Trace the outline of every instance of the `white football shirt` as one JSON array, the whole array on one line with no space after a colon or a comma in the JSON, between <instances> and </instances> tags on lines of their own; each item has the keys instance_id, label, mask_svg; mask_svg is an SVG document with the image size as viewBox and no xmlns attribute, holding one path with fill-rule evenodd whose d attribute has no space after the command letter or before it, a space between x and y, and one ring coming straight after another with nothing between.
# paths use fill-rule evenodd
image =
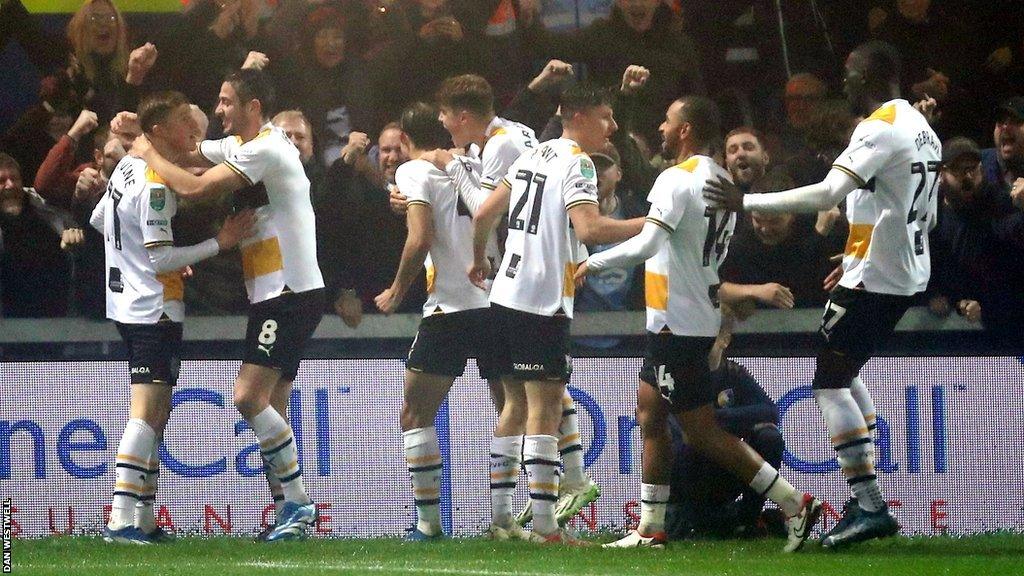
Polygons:
<instances>
[{"instance_id":1,"label":"white football shirt","mask_svg":"<svg viewBox=\"0 0 1024 576\"><path fill-rule=\"evenodd\" d=\"M408 204L430 206L434 230L432 243L425 264L428 296L423 308L424 317L439 312L448 313L478 308L489 307L487 292L472 284L466 273L473 263L472 227L472 215L460 198L453 182L446 174L424 160L411 160L399 166L396 175L396 184L408 198Z\"/></svg>"},{"instance_id":2,"label":"white football shirt","mask_svg":"<svg viewBox=\"0 0 1024 576\"><path fill-rule=\"evenodd\" d=\"M503 258L492 287L490 302L509 308L540 315L553 316L560 313L572 318L575 289L573 280L576 264L581 259L579 244L570 226L568 210L585 203L598 205L595 165L573 140L561 138L544 143L537 149L522 156L512 164L504 181L511 189L508 231Z\"/></svg>"},{"instance_id":3,"label":"white football shirt","mask_svg":"<svg viewBox=\"0 0 1024 576\"><path fill-rule=\"evenodd\" d=\"M941 156L941 142L925 118L905 100L897 99L884 104L857 126L847 149L838 156L832 167L850 175L861 188L848 195L846 212L850 227L843 263L844 272L839 284L848 288L895 295L912 295L926 289L930 274L928 232L935 225L937 209L936 185Z\"/></svg>"},{"instance_id":4,"label":"white football shirt","mask_svg":"<svg viewBox=\"0 0 1024 576\"><path fill-rule=\"evenodd\" d=\"M212 163L223 163L241 176L251 187L236 192L236 200L256 209L257 224L254 236L240 242L245 283L251 304L277 297L287 290L297 293L325 287L317 261L315 220L310 198L310 183L306 176L297 150L282 130L267 123L256 137L244 143L236 136L201 143L200 152Z\"/></svg>"},{"instance_id":5,"label":"white football shirt","mask_svg":"<svg viewBox=\"0 0 1024 576\"><path fill-rule=\"evenodd\" d=\"M495 189L507 172L512 163L525 153L536 148L538 144L534 131L525 125L505 119L496 116L487 127L487 137L480 158L482 166L481 187L488 190Z\"/></svg>"},{"instance_id":6,"label":"white football shirt","mask_svg":"<svg viewBox=\"0 0 1024 576\"><path fill-rule=\"evenodd\" d=\"M711 159L704 156L694 156L663 172L656 181L648 197L651 207L646 220L659 226L670 234L668 241L645 263L645 284L647 331L655 333L669 332L677 336L716 337L722 320L716 293L720 283L718 272L719 264L724 261L735 226L736 213L708 207L702 193L705 181L719 177L729 179L728 172Z\"/></svg>"},{"instance_id":7,"label":"white football shirt","mask_svg":"<svg viewBox=\"0 0 1024 576\"><path fill-rule=\"evenodd\" d=\"M106 305L108 318L126 324L153 324L164 318L178 323L184 320L183 290L184 286L180 271L157 274L149 257L149 248L173 245L171 220L176 213L176 196L142 159L126 155L116 166L109 180L106 191L94 209L90 221L104 236L106 267Z\"/></svg>"}]
</instances>

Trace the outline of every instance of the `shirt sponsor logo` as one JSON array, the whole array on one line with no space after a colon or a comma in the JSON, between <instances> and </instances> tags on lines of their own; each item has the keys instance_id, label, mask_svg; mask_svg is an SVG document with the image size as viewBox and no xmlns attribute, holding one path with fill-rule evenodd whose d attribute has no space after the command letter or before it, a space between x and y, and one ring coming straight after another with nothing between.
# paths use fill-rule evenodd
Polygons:
<instances>
[{"instance_id":1,"label":"shirt sponsor logo","mask_svg":"<svg viewBox=\"0 0 1024 576\"><path fill-rule=\"evenodd\" d=\"M544 371L546 367L542 364L538 363L513 363L514 369L520 371Z\"/></svg>"},{"instance_id":2,"label":"shirt sponsor logo","mask_svg":"<svg viewBox=\"0 0 1024 576\"><path fill-rule=\"evenodd\" d=\"M147 220L147 225L152 226L164 226L168 225L168 221L166 220Z\"/></svg>"},{"instance_id":3,"label":"shirt sponsor logo","mask_svg":"<svg viewBox=\"0 0 1024 576\"><path fill-rule=\"evenodd\" d=\"M132 367L130 371L131 375L147 375L151 373L150 367L142 366L140 367Z\"/></svg>"}]
</instances>

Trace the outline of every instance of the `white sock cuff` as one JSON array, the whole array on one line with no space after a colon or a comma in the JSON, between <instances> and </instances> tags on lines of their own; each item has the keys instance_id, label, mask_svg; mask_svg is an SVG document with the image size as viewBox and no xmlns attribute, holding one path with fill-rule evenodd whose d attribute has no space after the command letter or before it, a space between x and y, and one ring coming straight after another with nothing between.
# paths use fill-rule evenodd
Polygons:
<instances>
[{"instance_id":1,"label":"white sock cuff","mask_svg":"<svg viewBox=\"0 0 1024 576\"><path fill-rule=\"evenodd\" d=\"M776 481L780 476L779 472L770 463L765 462L755 475L748 485L760 495L765 496Z\"/></svg>"},{"instance_id":2,"label":"white sock cuff","mask_svg":"<svg viewBox=\"0 0 1024 576\"><path fill-rule=\"evenodd\" d=\"M254 432L259 436L263 431L277 429L283 421L285 426L288 426L288 422L271 406L269 406L258 414L252 417L249 423Z\"/></svg>"},{"instance_id":3,"label":"white sock cuff","mask_svg":"<svg viewBox=\"0 0 1024 576\"><path fill-rule=\"evenodd\" d=\"M547 435L528 435L524 437L523 452L524 459L536 458L540 458L557 461L559 459L558 444L558 437Z\"/></svg>"},{"instance_id":4,"label":"white sock cuff","mask_svg":"<svg viewBox=\"0 0 1024 576\"><path fill-rule=\"evenodd\" d=\"M126 433L133 429L140 440L144 442L147 449L147 458L152 454L153 444L156 440L156 431L144 420L136 418L130 418L126 424L125 431Z\"/></svg>"},{"instance_id":5,"label":"white sock cuff","mask_svg":"<svg viewBox=\"0 0 1024 576\"><path fill-rule=\"evenodd\" d=\"M668 502L670 494L670 485L663 485L647 484L645 483L641 485L641 501L651 503L664 503Z\"/></svg>"},{"instance_id":6,"label":"white sock cuff","mask_svg":"<svg viewBox=\"0 0 1024 576\"><path fill-rule=\"evenodd\" d=\"M413 429L403 432L403 441L405 449L410 449L424 445L437 446L438 442L436 430L434 426Z\"/></svg>"},{"instance_id":7,"label":"white sock cuff","mask_svg":"<svg viewBox=\"0 0 1024 576\"><path fill-rule=\"evenodd\" d=\"M512 435L514 436L492 437L491 441L490 450L491 454L496 454L507 457L520 458L523 450L524 439L524 435Z\"/></svg>"}]
</instances>

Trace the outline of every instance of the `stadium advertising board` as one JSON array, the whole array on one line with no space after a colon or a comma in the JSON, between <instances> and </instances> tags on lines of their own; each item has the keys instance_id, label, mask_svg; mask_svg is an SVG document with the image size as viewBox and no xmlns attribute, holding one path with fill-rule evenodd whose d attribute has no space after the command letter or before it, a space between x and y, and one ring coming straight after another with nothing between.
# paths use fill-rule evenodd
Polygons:
<instances>
[{"instance_id":1,"label":"stadium advertising board","mask_svg":"<svg viewBox=\"0 0 1024 576\"><path fill-rule=\"evenodd\" d=\"M872 360L862 373L876 400L879 416L877 452L881 484L906 534L961 533L1024 528L1024 473L1018 465L1024 453L1024 368L1019 358L881 358ZM0 497L13 499L13 531L20 537L87 532L98 528L107 514L113 480L112 458L127 416L127 371L124 362L0 363L3 411L0 415ZM304 362L293 398L293 421L308 489L321 508L315 535L343 537L399 535L415 517L397 419L401 397L403 364L400 360L312 360ZM255 438L232 405L230 388L239 363L228 361L186 361L174 397L175 403L163 446L157 522L180 533L250 535L273 517ZM571 390L578 404L589 472L602 486L603 496L573 521L578 529L621 528L638 518L640 435L633 418L636 375L641 360L633 358L576 358ZM437 422L446 465L442 491L442 514L447 530L459 535L477 534L489 525L488 444L495 417L484 385L472 365L456 385ZM738 358L778 402L787 449L783 470L795 484L820 496L838 510L848 495L808 385L814 361L806 358ZM830 512L823 525L828 529L837 517Z\"/></svg>"}]
</instances>

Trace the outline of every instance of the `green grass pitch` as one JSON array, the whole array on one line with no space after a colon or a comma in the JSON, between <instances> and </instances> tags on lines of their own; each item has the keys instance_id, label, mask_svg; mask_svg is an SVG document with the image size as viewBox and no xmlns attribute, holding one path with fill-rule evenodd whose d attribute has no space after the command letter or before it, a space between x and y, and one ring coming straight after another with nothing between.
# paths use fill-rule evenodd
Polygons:
<instances>
[{"instance_id":1,"label":"green grass pitch","mask_svg":"<svg viewBox=\"0 0 1024 576\"><path fill-rule=\"evenodd\" d=\"M95 537L62 537L13 541L13 573L56 576L196 574L222 576L354 574L424 576L432 575L469 576L596 576L651 575L822 576L834 575L897 576L965 575L972 576L1024 574L1024 534L1001 533L960 538L944 537L898 538L867 543L843 552L827 552L810 542L800 554L781 553L782 540L674 542L664 550L607 550L596 547L574 548L516 543L498 543L480 539L458 539L427 543L406 543L393 539L336 539L267 545L240 538L184 538L168 544L149 546L110 545Z\"/></svg>"}]
</instances>

